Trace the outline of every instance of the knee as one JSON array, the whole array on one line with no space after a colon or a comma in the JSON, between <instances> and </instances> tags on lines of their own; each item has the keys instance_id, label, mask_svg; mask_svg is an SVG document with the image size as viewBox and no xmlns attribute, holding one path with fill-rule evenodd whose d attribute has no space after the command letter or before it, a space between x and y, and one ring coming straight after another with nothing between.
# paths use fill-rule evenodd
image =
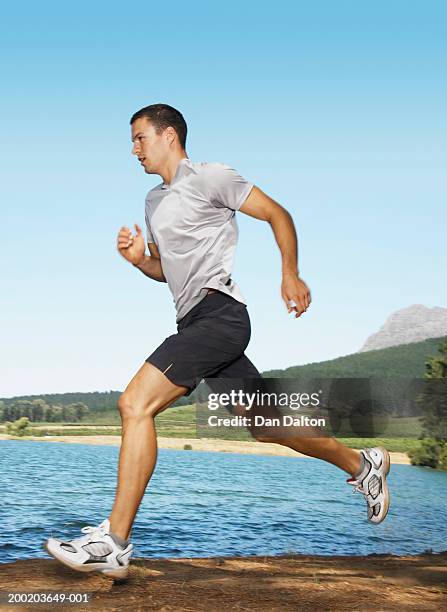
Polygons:
<instances>
[{"instance_id":1,"label":"knee","mask_svg":"<svg viewBox=\"0 0 447 612\"><path fill-rule=\"evenodd\" d=\"M150 399L143 402L129 393L125 392L120 395L117 403L118 405L118 409L123 420L153 418L156 414L160 407L155 399Z\"/></svg>"}]
</instances>

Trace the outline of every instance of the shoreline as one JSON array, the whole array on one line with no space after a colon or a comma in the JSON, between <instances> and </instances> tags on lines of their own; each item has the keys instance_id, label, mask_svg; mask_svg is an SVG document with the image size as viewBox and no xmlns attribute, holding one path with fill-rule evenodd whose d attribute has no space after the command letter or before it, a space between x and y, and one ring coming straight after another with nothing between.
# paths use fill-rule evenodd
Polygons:
<instances>
[{"instance_id":1,"label":"shoreline","mask_svg":"<svg viewBox=\"0 0 447 612\"><path fill-rule=\"evenodd\" d=\"M176 438L158 437L158 445L159 449L178 450L184 450L184 445L190 445L193 451L218 452L272 456L292 456L302 458L309 458L308 456L297 452L287 447L275 444L253 441L233 441L209 438ZM121 436L105 435L81 436L77 435L49 436L32 436L21 438L10 436L6 434L0 434L0 439L20 439L45 442L58 442L65 443L121 446ZM398 452L390 452L390 459L392 464L411 465L410 459L406 453Z\"/></svg>"}]
</instances>

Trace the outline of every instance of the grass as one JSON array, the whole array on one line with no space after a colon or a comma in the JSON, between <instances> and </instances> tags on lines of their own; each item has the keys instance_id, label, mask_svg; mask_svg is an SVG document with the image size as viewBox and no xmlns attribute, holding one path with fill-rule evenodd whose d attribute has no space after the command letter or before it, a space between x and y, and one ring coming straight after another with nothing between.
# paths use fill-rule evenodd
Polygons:
<instances>
[{"instance_id":1,"label":"grass","mask_svg":"<svg viewBox=\"0 0 447 612\"><path fill-rule=\"evenodd\" d=\"M156 417L156 427L158 435L162 437L196 439L201 437L231 440L252 440L251 435L246 430L236 429L218 430L208 427L201 428L197 432L196 421L196 405L189 405L170 408ZM344 444L349 447L358 449L370 446L385 446L389 451L400 452L407 452L419 446L418 436L421 428L418 417L393 418L386 426L386 436L372 438L356 437L336 437ZM54 436L72 435L81 436L110 435L121 436L121 421L116 411L105 410L98 411L97 418L93 419L91 413L84 421L71 423L52 423L36 422L32 423L32 435L37 436L49 435ZM0 425L0 431L5 431L5 427Z\"/></svg>"}]
</instances>

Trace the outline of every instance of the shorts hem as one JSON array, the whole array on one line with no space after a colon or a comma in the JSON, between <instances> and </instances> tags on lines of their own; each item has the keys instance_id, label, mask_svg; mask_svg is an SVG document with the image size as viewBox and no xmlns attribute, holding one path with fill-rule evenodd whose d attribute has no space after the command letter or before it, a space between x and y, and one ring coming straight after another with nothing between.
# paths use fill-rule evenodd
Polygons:
<instances>
[{"instance_id":1,"label":"shorts hem","mask_svg":"<svg viewBox=\"0 0 447 612\"><path fill-rule=\"evenodd\" d=\"M197 385L198 384L191 384L191 382L179 381L176 376L170 373L170 366L164 370L162 366L161 366L154 360L150 357L145 359L145 362L149 363L159 370L171 383L177 386L187 387L187 392L185 392L184 396L189 396L193 392Z\"/></svg>"}]
</instances>

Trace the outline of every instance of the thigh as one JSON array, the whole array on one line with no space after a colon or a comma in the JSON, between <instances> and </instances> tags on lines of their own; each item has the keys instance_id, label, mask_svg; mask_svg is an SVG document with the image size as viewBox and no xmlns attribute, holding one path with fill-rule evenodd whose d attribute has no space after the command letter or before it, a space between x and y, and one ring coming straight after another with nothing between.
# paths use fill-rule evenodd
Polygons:
<instances>
[{"instance_id":1,"label":"thigh","mask_svg":"<svg viewBox=\"0 0 447 612\"><path fill-rule=\"evenodd\" d=\"M282 419L282 412L275 402L268 399L269 396L277 395L278 388L274 380L263 377L258 370L245 354L237 359L223 368L214 375L206 379L206 385L213 393L230 395L233 390L237 392L240 390L254 398L260 398L252 401L250 412L247 412L246 405L238 403L234 405L228 403L224 404L225 409L232 414L242 416L250 416L253 424L256 414L267 419ZM272 441L276 434L276 430L270 431L267 436L263 427L247 426L253 437L265 436ZM264 393L266 400L265 406L262 398ZM207 394L202 401L207 402Z\"/></svg>"},{"instance_id":2,"label":"thigh","mask_svg":"<svg viewBox=\"0 0 447 612\"><path fill-rule=\"evenodd\" d=\"M176 385L165 376L160 370L149 363L144 363L131 380L127 386L120 399L121 405L128 405L134 410L150 411L154 416L166 408L173 402L187 392L187 387Z\"/></svg>"}]
</instances>

